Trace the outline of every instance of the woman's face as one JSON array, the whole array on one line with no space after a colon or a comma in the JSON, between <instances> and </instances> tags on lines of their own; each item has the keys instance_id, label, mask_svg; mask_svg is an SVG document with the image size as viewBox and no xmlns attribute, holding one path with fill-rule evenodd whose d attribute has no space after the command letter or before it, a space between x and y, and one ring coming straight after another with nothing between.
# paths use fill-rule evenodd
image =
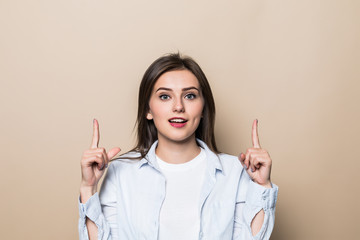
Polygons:
<instances>
[{"instance_id":1,"label":"woman's face","mask_svg":"<svg viewBox=\"0 0 360 240\"><path fill-rule=\"evenodd\" d=\"M167 72L160 76L153 88L149 102L149 111L147 115L148 120L153 120L158 132L158 137L159 141L164 141L181 142L195 139L195 132L200 122L202 115L204 105L204 101L197 78L188 70L178 70Z\"/></svg>"}]
</instances>

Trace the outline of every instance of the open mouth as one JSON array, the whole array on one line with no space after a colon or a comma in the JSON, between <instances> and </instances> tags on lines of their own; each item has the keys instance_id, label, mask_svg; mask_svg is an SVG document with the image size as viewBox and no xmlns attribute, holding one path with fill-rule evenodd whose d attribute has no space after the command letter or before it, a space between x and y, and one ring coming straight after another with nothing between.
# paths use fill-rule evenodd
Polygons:
<instances>
[{"instance_id":1,"label":"open mouth","mask_svg":"<svg viewBox=\"0 0 360 240\"><path fill-rule=\"evenodd\" d=\"M170 124L174 127L179 128L184 127L186 125L187 121L186 119L180 118L173 118L169 119Z\"/></svg>"},{"instance_id":2,"label":"open mouth","mask_svg":"<svg viewBox=\"0 0 360 240\"><path fill-rule=\"evenodd\" d=\"M173 123L184 123L188 121L182 118L173 118L168 120L170 121L168 122Z\"/></svg>"}]
</instances>

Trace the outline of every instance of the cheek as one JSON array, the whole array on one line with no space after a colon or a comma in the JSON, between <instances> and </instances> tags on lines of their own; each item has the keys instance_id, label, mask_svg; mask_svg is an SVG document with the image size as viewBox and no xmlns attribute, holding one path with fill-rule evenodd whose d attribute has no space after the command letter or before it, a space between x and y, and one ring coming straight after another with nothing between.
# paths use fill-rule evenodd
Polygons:
<instances>
[{"instance_id":1,"label":"cheek","mask_svg":"<svg viewBox=\"0 0 360 240\"><path fill-rule=\"evenodd\" d=\"M166 113L166 108L162 105L158 103L160 102L154 101L150 101L149 104L149 112L152 114L153 118L158 118L164 116L164 113Z\"/></svg>"},{"instance_id":2,"label":"cheek","mask_svg":"<svg viewBox=\"0 0 360 240\"><path fill-rule=\"evenodd\" d=\"M194 110L193 113L195 115L198 117L202 117L203 113L204 106L203 102L200 102L199 104L195 106L193 110Z\"/></svg>"},{"instance_id":3,"label":"cheek","mask_svg":"<svg viewBox=\"0 0 360 240\"><path fill-rule=\"evenodd\" d=\"M202 118L205 104L205 102L203 98L200 99L202 100L200 105L199 108L199 112Z\"/></svg>"},{"instance_id":4,"label":"cheek","mask_svg":"<svg viewBox=\"0 0 360 240\"><path fill-rule=\"evenodd\" d=\"M149 108L149 112L152 114L153 114L155 113L157 108L156 105L157 105L155 99L152 98L154 97L151 97L148 104Z\"/></svg>"}]
</instances>

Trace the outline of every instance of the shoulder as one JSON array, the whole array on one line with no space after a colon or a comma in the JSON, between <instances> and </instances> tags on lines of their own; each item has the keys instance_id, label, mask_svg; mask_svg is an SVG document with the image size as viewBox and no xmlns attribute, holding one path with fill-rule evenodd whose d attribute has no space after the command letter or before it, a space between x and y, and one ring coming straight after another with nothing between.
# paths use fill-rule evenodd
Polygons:
<instances>
[{"instance_id":1,"label":"shoulder","mask_svg":"<svg viewBox=\"0 0 360 240\"><path fill-rule=\"evenodd\" d=\"M239 199L245 197L249 186L252 182L250 177L246 171L243 167L240 161L237 156L232 155L223 153L219 153L221 154L218 154L219 158L224 169L225 174L229 176L237 176L238 182L238 195Z\"/></svg>"},{"instance_id":2,"label":"shoulder","mask_svg":"<svg viewBox=\"0 0 360 240\"><path fill-rule=\"evenodd\" d=\"M136 151L131 151L126 153L125 153L116 158L111 161L111 166L112 164L113 168L116 168L124 166L130 166L139 164L139 162L142 158L140 153Z\"/></svg>"},{"instance_id":3,"label":"shoulder","mask_svg":"<svg viewBox=\"0 0 360 240\"><path fill-rule=\"evenodd\" d=\"M115 183L119 183L120 180L125 180L123 179L131 178L130 179L137 174L140 165L140 161L142 160L140 153L133 151L132 152L128 152L121 155L112 160L107 170L105 177L104 182L108 181L112 181Z\"/></svg>"},{"instance_id":4,"label":"shoulder","mask_svg":"<svg viewBox=\"0 0 360 240\"><path fill-rule=\"evenodd\" d=\"M237 156L232 155L224 153L216 153L214 152L210 149L209 148L206 143L199 139L197 139L198 144L204 149L211 163L212 162L216 168L219 168L224 170L227 172L230 170L231 172L235 172L230 169L240 170L238 171L242 171L242 166Z\"/></svg>"},{"instance_id":5,"label":"shoulder","mask_svg":"<svg viewBox=\"0 0 360 240\"><path fill-rule=\"evenodd\" d=\"M243 168L237 156L232 155L224 153L218 153L217 156L221 165L222 170L225 175L231 175L236 174L234 175L241 176L242 174Z\"/></svg>"},{"instance_id":6,"label":"shoulder","mask_svg":"<svg viewBox=\"0 0 360 240\"><path fill-rule=\"evenodd\" d=\"M242 166L241 165L240 161L237 156L232 155L224 153L220 153L216 155L219 157L219 158L222 164L233 166L240 167L238 166Z\"/></svg>"},{"instance_id":7,"label":"shoulder","mask_svg":"<svg viewBox=\"0 0 360 240\"><path fill-rule=\"evenodd\" d=\"M198 144L204 149L208 157L214 159L218 158L219 159L221 163L223 163L227 165L231 165L236 164L234 165L240 164L241 167L240 161L239 161L237 156L232 155L224 153L216 153L211 150L205 142L199 139L196 139Z\"/></svg>"}]
</instances>

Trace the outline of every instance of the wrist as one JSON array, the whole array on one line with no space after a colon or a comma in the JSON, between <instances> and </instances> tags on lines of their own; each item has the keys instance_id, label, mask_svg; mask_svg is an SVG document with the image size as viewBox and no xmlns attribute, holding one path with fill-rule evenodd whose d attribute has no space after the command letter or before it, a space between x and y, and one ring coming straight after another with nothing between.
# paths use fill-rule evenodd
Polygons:
<instances>
[{"instance_id":1,"label":"wrist","mask_svg":"<svg viewBox=\"0 0 360 240\"><path fill-rule=\"evenodd\" d=\"M97 186L80 186L80 199L81 203L86 203L89 198L94 195L97 191Z\"/></svg>"},{"instance_id":2,"label":"wrist","mask_svg":"<svg viewBox=\"0 0 360 240\"><path fill-rule=\"evenodd\" d=\"M260 184L260 185L266 188L272 188L272 186L271 181L266 182L268 183Z\"/></svg>"}]
</instances>

